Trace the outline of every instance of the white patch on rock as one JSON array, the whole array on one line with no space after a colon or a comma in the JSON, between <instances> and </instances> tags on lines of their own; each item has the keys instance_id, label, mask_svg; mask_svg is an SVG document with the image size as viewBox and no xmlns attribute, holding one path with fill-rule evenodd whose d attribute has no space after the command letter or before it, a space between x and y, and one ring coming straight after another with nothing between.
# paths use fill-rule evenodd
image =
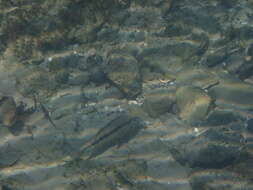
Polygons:
<instances>
[{"instance_id":1,"label":"white patch on rock","mask_svg":"<svg viewBox=\"0 0 253 190\"><path fill-rule=\"evenodd\" d=\"M50 63L52 61L52 57L49 57L48 60Z\"/></svg>"}]
</instances>

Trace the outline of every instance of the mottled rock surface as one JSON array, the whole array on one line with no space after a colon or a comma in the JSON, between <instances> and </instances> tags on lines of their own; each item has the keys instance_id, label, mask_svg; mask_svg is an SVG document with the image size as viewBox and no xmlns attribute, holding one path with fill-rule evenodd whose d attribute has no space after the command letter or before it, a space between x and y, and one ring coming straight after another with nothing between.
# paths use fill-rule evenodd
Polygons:
<instances>
[{"instance_id":1,"label":"mottled rock surface","mask_svg":"<svg viewBox=\"0 0 253 190\"><path fill-rule=\"evenodd\" d=\"M205 91L199 88L188 86L183 86L176 90L176 101L179 111L179 115L181 119L191 122L195 122L203 120L205 120L207 116L211 109L212 104L212 100Z\"/></svg>"}]
</instances>

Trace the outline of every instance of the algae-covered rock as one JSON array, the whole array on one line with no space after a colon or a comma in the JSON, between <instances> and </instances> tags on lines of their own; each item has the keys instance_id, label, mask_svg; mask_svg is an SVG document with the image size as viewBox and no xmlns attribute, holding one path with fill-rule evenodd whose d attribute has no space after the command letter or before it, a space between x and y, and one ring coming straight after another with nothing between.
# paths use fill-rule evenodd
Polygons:
<instances>
[{"instance_id":1,"label":"algae-covered rock","mask_svg":"<svg viewBox=\"0 0 253 190\"><path fill-rule=\"evenodd\" d=\"M195 122L200 121L206 119L207 116L211 109L213 102L212 98L203 90L199 88L188 86L184 86L179 88L176 92L176 103L179 110L179 116L184 120L191 122Z\"/></svg>"},{"instance_id":2,"label":"algae-covered rock","mask_svg":"<svg viewBox=\"0 0 253 190\"><path fill-rule=\"evenodd\" d=\"M136 59L130 56L116 55L112 55L109 59L109 64L106 69L107 78L108 78L110 82L114 85L128 98L133 98L140 94L142 89L142 85L138 62Z\"/></svg>"},{"instance_id":3,"label":"algae-covered rock","mask_svg":"<svg viewBox=\"0 0 253 190\"><path fill-rule=\"evenodd\" d=\"M197 87L204 89L208 88L213 85L217 84L219 82L219 78L214 74L214 72L209 70L204 67L200 67L196 68L192 67L182 69L180 72L178 72L176 76L176 80L177 84L182 85L189 85Z\"/></svg>"},{"instance_id":4,"label":"algae-covered rock","mask_svg":"<svg viewBox=\"0 0 253 190\"><path fill-rule=\"evenodd\" d=\"M252 156L249 156L248 159L240 159L242 160L238 162L234 165L237 167L234 167L235 172L238 172L239 174L247 179L251 180L252 182L253 176L253 160Z\"/></svg>"},{"instance_id":5,"label":"algae-covered rock","mask_svg":"<svg viewBox=\"0 0 253 190\"><path fill-rule=\"evenodd\" d=\"M10 166L16 163L20 157L22 153L21 151L17 150L17 149L12 147L8 147L8 145L5 145L1 148L0 153L0 167L1 169L6 168L9 166Z\"/></svg>"},{"instance_id":6,"label":"algae-covered rock","mask_svg":"<svg viewBox=\"0 0 253 190\"><path fill-rule=\"evenodd\" d=\"M88 72L84 72L80 73L75 73L69 76L68 84L71 85L75 86L76 85L83 85L81 86L88 84L89 82L89 78L90 76Z\"/></svg>"},{"instance_id":7,"label":"algae-covered rock","mask_svg":"<svg viewBox=\"0 0 253 190\"><path fill-rule=\"evenodd\" d=\"M16 104L13 98L14 97L10 97L4 96L6 97L2 97L0 101L0 119L3 124L7 126L11 126L16 120Z\"/></svg>"},{"instance_id":8,"label":"algae-covered rock","mask_svg":"<svg viewBox=\"0 0 253 190\"><path fill-rule=\"evenodd\" d=\"M147 44L151 44L152 45L145 46L143 47L141 52L139 56L142 60L142 61L145 65L146 66L152 68L153 71L160 73L178 72L179 68L186 64L186 63L191 64L197 62L191 60L194 55L198 53L199 49L202 45L202 41L199 41L194 39L190 39L190 40L186 42L180 39L170 40L167 38L161 39L163 38L159 39L152 39L147 40Z\"/></svg>"},{"instance_id":9,"label":"algae-covered rock","mask_svg":"<svg viewBox=\"0 0 253 190\"><path fill-rule=\"evenodd\" d=\"M242 148L243 144L242 142L243 136L241 135L230 127L230 131L224 127L217 129L209 129L203 133L198 136L182 140L182 142L175 140L168 145L171 152L176 160L185 165L189 165L190 167L211 168L222 168L230 165L236 161L240 156L243 151Z\"/></svg>"},{"instance_id":10,"label":"algae-covered rock","mask_svg":"<svg viewBox=\"0 0 253 190\"><path fill-rule=\"evenodd\" d=\"M226 74L223 79L223 77L222 76L220 81L222 81L219 85L215 86L209 90L209 94L213 97L215 97L217 104L218 105L222 107L227 107L227 108L236 106L241 108L244 109L252 109L253 107L253 103L252 99L253 95L253 89L252 85L249 84L241 81L237 79L232 76Z\"/></svg>"},{"instance_id":11,"label":"algae-covered rock","mask_svg":"<svg viewBox=\"0 0 253 190\"><path fill-rule=\"evenodd\" d=\"M36 67L30 67L32 68L27 67L29 68L24 68L20 69L20 71L16 73L17 83L17 91L18 91L25 97L31 97L35 94L46 94L48 95L54 93L57 87L57 82L55 79L54 75L53 75L49 72L43 69Z\"/></svg>"},{"instance_id":12,"label":"algae-covered rock","mask_svg":"<svg viewBox=\"0 0 253 190\"><path fill-rule=\"evenodd\" d=\"M242 179L239 175L235 173L230 171L214 170L204 170L206 171L194 172L190 177L190 183L193 190L201 190L199 189L208 190L222 190L226 189L237 190L251 190L252 188L252 184L251 184L247 181Z\"/></svg>"},{"instance_id":13,"label":"algae-covered rock","mask_svg":"<svg viewBox=\"0 0 253 190\"><path fill-rule=\"evenodd\" d=\"M253 133L253 118L249 119L246 123L246 126L249 132Z\"/></svg>"},{"instance_id":14,"label":"algae-covered rock","mask_svg":"<svg viewBox=\"0 0 253 190\"><path fill-rule=\"evenodd\" d=\"M237 113L232 111L228 111L216 109L214 109L208 116L208 117L206 121L208 125L226 125L230 123L239 121L243 120L242 116L239 116L241 115Z\"/></svg>"},{"instance_id":15,"label":"algae-covered rock","mask_svg":"<svg viewBox=\"0 0 253 190\"><path fill-rule=\"evenodd\" d=\"M13 96L15 94L16 90L16 81L14 77L8 75L8 74L9 73L4 70L0 72L0 97L5 96Z\"/></svg>"},{"instance_id":16,"label":"algae-covered rock","mask_svg":"<svg viewBox=\"0 0 253 190\"><path fill-rule=\"evenodd\" d=\"M223 63L221 62L225 61L228 56L227 54L227 50L225 49L219 50L221 49L217 50L216 52L209 53L211 54L207 56L206 65L209 67L213 67L217 65Z\"/></svg>"},{"instance_id":17,"label":"algae-covered rock","mask_svg":"<svg viewBox=\"0 0 253 190\"><path fill-rule=\"evenodd\" d=\"M166 93L162 92L164 93L159 93L151 94L146 96L144 101L143 108L150 116L154 118L158 117L163 114L167 112L171 112L174 104L175 102L174 94L172 93Z\"/></svg>"}]
</instances>

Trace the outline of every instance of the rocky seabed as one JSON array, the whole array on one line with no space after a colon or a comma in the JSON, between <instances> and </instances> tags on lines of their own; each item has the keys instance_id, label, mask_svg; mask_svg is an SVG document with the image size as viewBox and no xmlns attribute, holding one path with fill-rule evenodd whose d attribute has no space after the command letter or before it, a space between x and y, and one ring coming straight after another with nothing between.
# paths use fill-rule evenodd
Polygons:
<instances>
[{"instance_id":1,"label":"rocky seabed","mask_svg":"<svg viewBox=\"0 0 253 190\"><path fill-rule=\"evenodd\" d=\"M109 0L105 1L77 0L45 1L19 0L0 0L0 185L2 190L138 190L253 190L253 21L253 0L212 0L208 1L186 0Z\"/></svg>"}]
</instances>

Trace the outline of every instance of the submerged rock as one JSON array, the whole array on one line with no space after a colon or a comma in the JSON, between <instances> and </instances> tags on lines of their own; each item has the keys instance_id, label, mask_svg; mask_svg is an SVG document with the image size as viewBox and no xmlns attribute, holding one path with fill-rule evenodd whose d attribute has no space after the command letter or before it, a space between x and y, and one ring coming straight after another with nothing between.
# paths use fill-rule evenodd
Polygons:
<instances>
[{"instance_id":1,"label":"submerged rock","mask_svg":"<svg viewBox=\"0 0 253 190\"><path fill-rule=\"evenodd\" d=\"M109 64L106 69L107 78L108 78L110 82L114 85L128 98L134 98L141 93L142 89L141 75L140 74L138 63L136 59L130 56L116 55L112 55L109 60Z\"/></svg>"},{"instance_id":2,"label":"submerged rock","mask_svg":"<svg viewBox=\"0 0 253 190\"><path fill-rule=\"evenodd\" d=\"M190 176L190 183L193 190L201 190L199 189L208 190L222 190L226 189L233 190L250 190L252 189L252 185L250 185L247 181L242 179L241 176L238 175L229 171L211 170L205 170L207 171L195 172Z\"/></svg>"},{"instance_id":3,"label":"submerged rock","mask_svg":"<svg viewBox=\"0 0 253 190\"><path fill-rule=\"evenodd\" d=\"M241 116L237 113L231 111L227 111L216 109L214 109L209 115L206 121L207 123L207 125L217 125L215 126L222 125L226 125L230 123L238 121L243 120L242 116Z\"/></svg>"},{"instance_id":4,"label":"submerged rock","mask_svg":"<svg viewBox=\"0 0 253 190\"><path fill-rule=\"evenodd\" d=\"M248 120L247 119L246 124L247 130L252 133L253 133L253 118L252 118Z\"/></svg>"},{"instance_id":5,"label":"submerged rock","mask_svg":"<svg viewBox=\"0 0 253 190\"><path fill-rule=\"evenodd\" d=\"M253 108L252 98L253 96L253 89L252 85L249 84L241 81L229 75L224 74L226 75L222 76L222 81L219 85L215 86L209 90L209 94L213 97L215 97L217 105L221 107L225 107L230 108L236 106L234 107L245 109L249 109L249 110Z\"/></svg>"},{"instance_id":6,"label":"submerged rock","mask_svg":"<svg viewBox=\"0 0 253 190\"><path fill-rule=\"evenodd\" d=\"M0 71L0 97L5 96L13 96L16 92L16 82L15 78L12 77L8 75L8 72L7 72L3 70L4 71Z\"/></svg>"},{"instance_id":7,"label":"submerged rock","mask_svg":"<svg viewBox=\"0 0 253 190\"><path fill-rule=\"evenodd\" d=\"M10 126L15 123L16 119L16 104L13 98L14 97L9 97L5 96L7 97L2 97L0 101L0 117L3 124L7 126Z\"/></svg>"},{"instance_id":8,"label":"submerged rock","mask_svg":"<svg viewBox=\"0 0 253 190\"><path fill-rule=\"evenodd\" d=\"M237 159L238 159L241 153L243 144L242 145L243 140L243 136L237 133L237 131L233 131L232 129L228 129L224 127L225 128L214 129L210 129L206 131L198 136L190 139L186 139L182 142L177 141L173 142L169 145L171 153L173 154L175 159L184 165L189 165L190 167L209 168L222 168L231 165Z\"/></svg>"},{"instance_id":9,"label":"submerged rock","mask_svg":"<svg viewBox=\"0 0 253 190\"><path fill-rule=\"evenodd\" d=\"M218 83L219 82L219 78L216 76L214 72L212 72L209 68L209 70L204 67L198 68L191 67L183 69L181 71L177 73L176 78L176 80L177 84L182 85L188 85L201 88L202 89L206 89Z\"/></svg>"},{"instance_id":10,"label":"submerged rock","mask_svg":"<svg viewBox=\"0 0 253 190\"><path fill-rule=\"evenodd\" d=\"M12 134L16 136L20 134L22 131L23 130L25 121L35 110L33 107L27 108L27 106L22 102L18 104L17 105L13 97L7 96L5 96L0 99L0 122L3 123L4 126L8 127L8 129Z\"/></svg>"},{"instance_id":11,"label":"submerged rock","mask_svg":"<svg viewBox=\"0 0 253 190\"><path fill-rule=\"evenodd\" d=\"M211 108L213 101L211 97L203 90L199 88L188 86L183 86L178 89L176 93L176 100L177 106L179 110L179 115L182 119L187 121L192 122L200 121L206 119L207 116L211 109Z\"/></svg>"},{"instance_id":12,"label":"submerged rock","mask_svg":"<svg viewBox=\"0 0 253 190\"><path fill-rule=\"evenodd\" d=\"M16 188L13 188L9 186L5 185L3 185L2 187L1 185L1 190L16 190Z\"/></svg>"},{"instance_id":13,"label":"submerged rock","mask_svg":"<svg viewBox=\"0 0 253 190\"><path fill-rule=\"evenodd\" d=\"M7 168L11 166L16 164L21 157L22 156L22 152L18 150L17 150L14 148L7 145L5 145L1 147L0 152L0 169Z\"/></svg>"},{"instance_id":14,"label":"submerged rock","mask_svg":"<svg viewBox=\"0 0 253 190\"><path fill-rule=\"evenodd\" d=\"M174 98L172 93L157 93L155 94L147 95L145 98L143 106L143 108L150 116L154 118L158 117L164 113L172 111L173 106L175 102L175 98Z\"/></svg>"}]
</instances>

